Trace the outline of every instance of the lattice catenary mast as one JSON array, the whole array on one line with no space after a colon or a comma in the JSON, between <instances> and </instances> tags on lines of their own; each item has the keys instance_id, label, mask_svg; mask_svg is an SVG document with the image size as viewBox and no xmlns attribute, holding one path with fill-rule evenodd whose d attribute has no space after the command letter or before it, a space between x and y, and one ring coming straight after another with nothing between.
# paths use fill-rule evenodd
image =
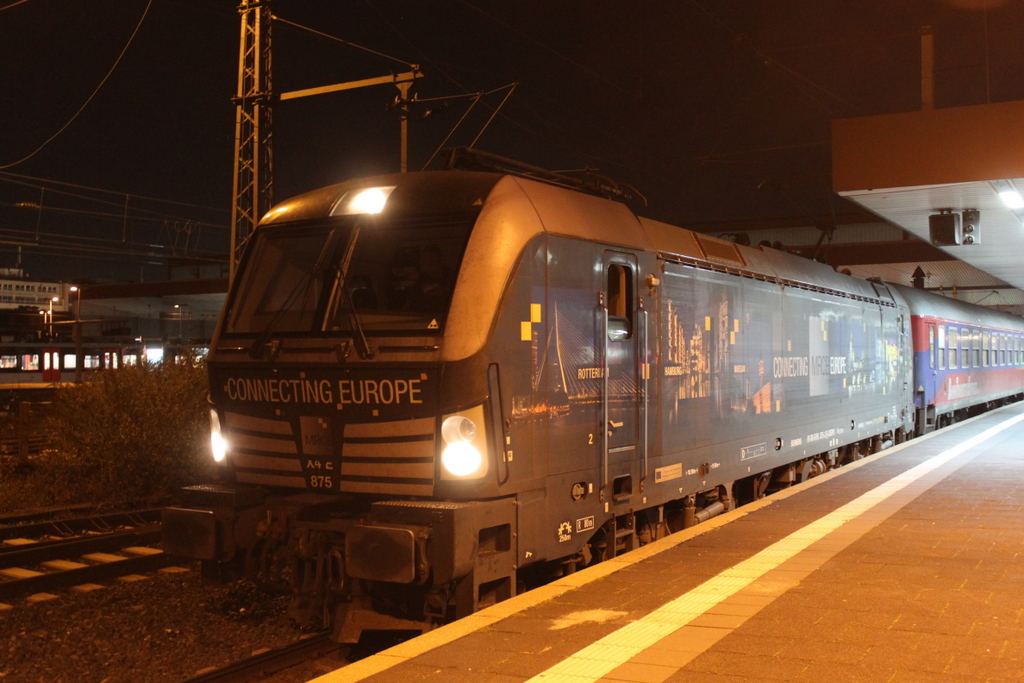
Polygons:
<instances>
[{"instance_id":1,"label":"lattice catenary mast","mask_svg":"<svg viewBox=\"0 0 1024 683\"><path fill-rule=\"evenodd\" d=\"M238 83L236 99L235 162L233 174L233 199L230 250L229 278L233 280L236 266L244 246L260 218L272 206L272 155L271 0L241 0L239 7L241 18Z\"/></svg>"}]
</instances>

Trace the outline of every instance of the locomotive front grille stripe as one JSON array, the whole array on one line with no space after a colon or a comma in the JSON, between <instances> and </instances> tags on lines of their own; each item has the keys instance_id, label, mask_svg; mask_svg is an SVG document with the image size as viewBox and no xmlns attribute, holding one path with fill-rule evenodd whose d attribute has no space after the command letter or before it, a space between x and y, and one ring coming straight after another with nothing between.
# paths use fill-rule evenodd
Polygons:
<instances>
[{"instance_id":1,"label":"locomotive front grille stripe","mask_svg":"<svg viewBox=\"0 0 1024 683\"><path fill-rule=\"evenodd\" d=\"M382 481L413 479L418 479L420 483L431 483L434 470L433 461L425 462L392 461L388 462L375 461L371 462L364 461L354 462L343 460L341 470L343 480Z\"/></svg>"},{"instance_id":2,"label":"locomotive front grille stripe","mask_svg":"<svg viewBox=\"0 0 1024 683\"><path fill-rule=\"evenodd\" d=\"M433 435L435 430L435 421L433 417L388 422L358 423L345 424L344 437L347 440L351 438L375 438L382 439L394 437Z\"/></svg>"},{"instance_id":3,"label":"locomotive front grille stripe","mask_svg":"<svg viewBox=\"0 0 1024 683\"><path fill-rule=\"evenodd\" d=\"M276 453L297 454L297 448L294 440L288 440L263 437L259 437L227 430L228 440L233 448Z\"/></svg>"},{"instance_id":4,"label":"locomotive front grille stripe","mask_svg":"<svg viewBox=\"0 0 1024 683\"><path fill-rule=\"evenodd\" d=\"M375 437L351 437L347 436L343 439L345 443L372 444L429 441L433 441L435 435L429 434L403 436Z\"/></svg>"},{"instance_id":5,"label":"locomotive front grille stripe","mask_svg":"<svg viewBox=\"0 0 1024 683\"><path fill-rule=\"evenodd\" d=\"M390 477L362 476L350 476L343 473L340 478L344 481L352 482L381 483L409 484L424 485L430 484L432 480L428 478Z\"/></svg>"},{"instance_id":6,"label":"locomotive front grille stripe","mask_svg":"<svg viewBox=\"0 0 1024 683\"><path fill-rule=\"evenodd\" d=\"M425 496L433 494L433 483L416 484L388 481L390 482L346 481L343 476L339 486L342 492L355 493L369 493L399 495L420 495Z\"/></svg>"},{"instance_id":7,"label":"locomotive front grille stripe","mask_svg":"<svg viewBox=\"0 0 1024 683\"><path fill-rule=\"evenodd\" d=\"M346 457L344 462L351 463L402 463L406 464L425 463L433 463L434 459L432 457L414 458L369 457Z\"/></svg>"},{"instance_id":8,"label":"locomotive front grille stripe","mask_svg":"<svg viewBox=\"0 0 1024 683\"><path fill-rule=\"evenodd\" d=\"M433 459L434 455L433 441L402 442L351 443L347 441L342 446L342 455L343 461L353 458L373 460L384 458L421 459L426 458Z\"/></svg>"},{"instance_id":9,"label":"locomotive front grille stripe","mask_svg":"<svg viewBox=\"0 0 1024 683\"><path fill-rule=\"evenodd\" d=\"M273 470L301 472L301 464L296 458L283 458L245 453L233 451L232 459L237 468Z\"/></svg>"},{"instance_id":10,"label":"locomotive front grille stripe","mask_svg":"<svg viewBox=\"0 0 1024 683\"><path fill-rule=\"evenodd\" d=\"M300 488L306 488L306 480L302 477L291 477L279 475L264 474L242 471L236 471L236 480L241 483L246 483L273 486Z\"/></svg>"},{"instance_id":11,"label":"locomotive front grille stripe","mask_svg":"<svg viewBox=\"0 0 1024 683\"><path fill-rule=\"evenodd\" d=\"M292 435L293 431L290 423L286 421L265 419L245 415L230 411L225 411L224 415L226 426L230 429L244 430L246 431L285 435Z\"/></svg>"}]
</instances>

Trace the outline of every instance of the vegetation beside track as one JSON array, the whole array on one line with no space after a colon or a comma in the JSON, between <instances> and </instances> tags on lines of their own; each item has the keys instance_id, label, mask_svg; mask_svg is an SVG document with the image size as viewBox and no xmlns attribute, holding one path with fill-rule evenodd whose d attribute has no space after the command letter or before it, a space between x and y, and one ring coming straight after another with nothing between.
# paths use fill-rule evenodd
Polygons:
<instances>
[{"instance_id":1,"label":"vegetation beside track","mask_svg":"<svg viewBox=\"0 0 1024 683\"><path fill-rule=\"evenodd\" d=\"M204 361L180 363L147 364L96 373L87 382L57 389L46 425L50 449L22 464L11 458L0 458L0 512L37 507L93 503L103 506L155 504L171 499L180 487L206 479L212 464L208 451L208 383Z\"/></svg>"}]
</instances>

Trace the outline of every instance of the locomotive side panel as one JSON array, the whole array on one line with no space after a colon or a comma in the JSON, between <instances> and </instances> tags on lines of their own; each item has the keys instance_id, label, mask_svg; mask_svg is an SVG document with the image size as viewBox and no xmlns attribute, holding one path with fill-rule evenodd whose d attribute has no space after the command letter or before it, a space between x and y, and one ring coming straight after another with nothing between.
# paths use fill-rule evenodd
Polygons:
<instances>
[{"instance_id":1,"label":"locomotive side panel","mask_svg":"<svg viewBox=\"0 0 1024 683\"><path fill-rule=\"evenodd\" d=\"M670 484L675 495L738 479L897 429L899 419L905 414L899 375L905 337L900 334L900 313L894 306L791 287L670 263L666 264L660 308L663 324L658 404L662 423L660 453L653 470L654 483Z\"/></svg>"}]
</instances>

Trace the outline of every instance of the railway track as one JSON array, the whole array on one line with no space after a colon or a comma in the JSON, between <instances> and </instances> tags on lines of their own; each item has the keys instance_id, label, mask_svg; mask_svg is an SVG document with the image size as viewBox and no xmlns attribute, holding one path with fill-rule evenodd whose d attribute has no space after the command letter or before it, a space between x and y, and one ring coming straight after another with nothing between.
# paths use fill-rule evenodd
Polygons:
<instances>
[{"instance_id":1,"label":"railway track","mask_svg":"<svg viewBox=\"0 0 1024 683\"><path fill-rule=\"evenodd\" d=\"M109 580L132 574L139 574L166 566L170 563L162 551L152 546L160 542L159 510L109 514L72 519L35 522L0 527L0 601Z\"/></svg>"},{"instance_id":2,"label":"railway track","mask_svg":"<svg viewBox=\"0 0 1024 683\"><path fill-rule=\"evenodd\" d=\"M265 651L218 668L202 671L184 683L242 683L257 681L298 664L323 657L340 649L339 644L329 640L330 631L324 631L319 633L311 634L295 642L280 648Z\"/></svg>"}]
</instances>

